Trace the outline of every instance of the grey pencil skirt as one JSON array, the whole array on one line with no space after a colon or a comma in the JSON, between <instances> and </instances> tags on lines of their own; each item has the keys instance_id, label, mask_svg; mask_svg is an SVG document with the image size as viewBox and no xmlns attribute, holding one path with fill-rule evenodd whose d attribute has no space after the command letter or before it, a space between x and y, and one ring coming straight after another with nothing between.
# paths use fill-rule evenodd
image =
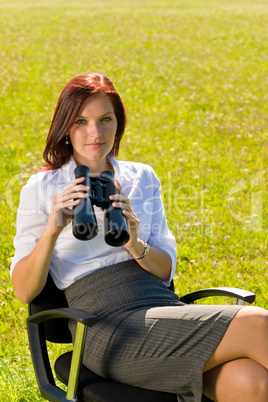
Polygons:
<instances>
[{"instance_id":1,"label":"grey pencil skirt","mask_svg":"<svg viewBox=\"0 0 268 402\"><path fill-rule=\"evenodd\" d=\"M83 362L86 366L99 375L125 383L149 389L169 392L177 394L178 401L185 402L201 402L202 395L203 377L202 373L205 364L221 340L233 318L241 306L234 306L188 305L181 302L178 296L167 288L161 281L141 268L134 260L120 263L95 271L80 279L66 289L65 293L69 306L82 309L100 317L98 323L88 330L86 340ZM75 325L70 321L70 328L74 337Z\"/></svg>"}]
</instances>

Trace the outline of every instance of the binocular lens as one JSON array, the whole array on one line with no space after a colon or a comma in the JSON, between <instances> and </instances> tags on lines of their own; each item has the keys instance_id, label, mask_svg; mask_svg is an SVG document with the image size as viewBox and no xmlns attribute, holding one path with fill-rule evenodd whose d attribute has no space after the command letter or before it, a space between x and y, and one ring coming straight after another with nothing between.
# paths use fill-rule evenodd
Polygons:
<instances>
[{"instance_id":1,"label":"binocular lens","mask_svg":"<svg viewBox=\"0 0 268 402\"><path fill-rule=\"evenodd\" d=\"M123 230L113 230L105 234L105 242L109 245L115 247L117 247L122 246L128 242L129 238L129 234L127 231Z\"/></svg>"},{"instance_id":2,"label":"binocular lens","mask_svg":"<svg viewBox=\"0 0 268 402\"><path fill-rule=\"evenodd\" d=\"M125 218L122 214L122 210L115 208L111 207L105 210L105 217L104 221L105 227L105 242L109 245L115 247L119 247L125 245L129 240L129 235L127 226Z\"/></svg>"}]
</instances>

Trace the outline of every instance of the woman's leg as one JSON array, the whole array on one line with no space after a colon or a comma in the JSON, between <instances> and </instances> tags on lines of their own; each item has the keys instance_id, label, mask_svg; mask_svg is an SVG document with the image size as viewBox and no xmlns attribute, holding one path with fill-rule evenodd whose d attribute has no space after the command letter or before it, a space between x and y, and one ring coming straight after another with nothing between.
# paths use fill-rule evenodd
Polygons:
<instances>
[{"instance_id":1,"label":"woman's leg","mask_svg":"<svg viewBox=\"0 0 268 402\"><path fill-rule=\"evenodd\" d=\"M263 396L250 400L267 401L268 387L268 311L257 307L245 307L239 311L232 321L218 346L206 363L204 370L204 389L207 394L213 396L215 400L241 401L246 402L245 395L251 395L260 392ZM241 382L246 384L246 391L244 397L240 392L243 387L239 386ZM231 399L225 395L223 398L224 392L232 393L236 398Z\"/></svg>"},{"instance_id":2,"label":"woman's leg","mask_svg":"<svg viewBox=\"0 0 268 402\"><path fill-rule=\"evenodd\" d=\"M268 372L264 367L252 360L244 358L231 361L216 367L204 373L204 380L203 393L214 401L223 402L252 402L256 401L261 402L268 402Z\"/></svg>"}]
</instances>

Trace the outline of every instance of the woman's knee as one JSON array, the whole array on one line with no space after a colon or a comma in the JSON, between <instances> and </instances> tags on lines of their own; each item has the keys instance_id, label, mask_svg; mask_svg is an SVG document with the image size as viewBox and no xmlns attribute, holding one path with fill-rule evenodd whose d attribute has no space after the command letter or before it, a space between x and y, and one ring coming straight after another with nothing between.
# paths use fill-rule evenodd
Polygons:
<instances>
[{"instance_id":1,"label":"woman's knee","mask_svg":"<svg viewBox=\"0 0 268 402\"><path fill-rule=\"evenodd\" d=\"M235 319L234 325L234 329L238 333L238 340L241 339L241 346L246 348L244 357L249 357L256 360L260 363L266 362L265 366L267 370L268 354L268 311L259 307L245 307L244 309L240 310ZM259 356L263 353L263 360L259 360Z\"/></svg>"},{"instance_id":2,"label":"woman's knee","mask_svg":"<svg viewBox=\"0 0 268 402\"><path fill-rule=\"evenodd\" d=\"M237 373L237 375L239 378L238 383L240 383L240 390L243 389L241 397L241 401L245 400L246 397L248 401L268 402L268 371L263 367L257 363L248 359L247 364L244 369Z\"/></svg>"},{"instance_id":3,"label":"woman's knee","mask_svg":"<svg viewBox=\"0 0 268 402\"><path fill-rule=\"evenodd\" d=\"M258 329L260 324L265 329L268 325L268 310L266 310L260 307L254 306L246 306L240 310L234 318L233 321L237 321L241 325L251 326L253 324L258 324Z\"/></svg>"},{"instance_id":4,"label":"woman's knee","mask_svg":"<svg viewBox=\"0 0 268 402\"><path fill-rule=\"evenodd\" d=\"M250 333L265 334L267 335L268 327L268 311L262 308L253 306L247 306L239 311L234 319L241 328ZM245 335L247 334L245 331Z\"/></svg>"},{"instance_id":5,"label":"woman's knee","mask_svg":"<svg viewBox=\"0 0 268 402\"><path fill-rule=\"evenodd\" d=\"M212 399L221 402L221 401L236 402L250 402L254 401L263 402L268 402L268 372L264 367L252 360L248 359L239 359L221 365L209 371L204 374L204 393Z\"/></svg>"},{"instance_id":6,"label":"woman's knee","mask_svg":"<svg viewBox=\"0 0 268 402\"><path fill-rule=\"evenodd\" d=\"M256 400L261 402L262 401L267 402L268 400L268 371L264 368L262 366L258 365L258 369L256 369L256 363L252 368L252 370L245 377L243 382L248 394L252 396L252 401Z\"/></svg>"}]
</instances>

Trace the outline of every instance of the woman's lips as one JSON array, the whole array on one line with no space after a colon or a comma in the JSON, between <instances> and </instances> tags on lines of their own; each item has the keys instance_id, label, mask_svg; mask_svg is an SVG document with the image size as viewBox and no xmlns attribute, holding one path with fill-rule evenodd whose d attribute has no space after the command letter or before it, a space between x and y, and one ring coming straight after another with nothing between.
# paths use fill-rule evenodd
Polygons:
<instances>
[{"instance_id":1,"label":"woman's lips","mask_svg":"<svg viewBox=\"0 0 268 402\"><path fill-rule=\"evenodd\" d=\"M97 148L101 147L104 143L93 143L91 144L86 144L87 147L93 148Z\"/></svg>"}]
</instances>

